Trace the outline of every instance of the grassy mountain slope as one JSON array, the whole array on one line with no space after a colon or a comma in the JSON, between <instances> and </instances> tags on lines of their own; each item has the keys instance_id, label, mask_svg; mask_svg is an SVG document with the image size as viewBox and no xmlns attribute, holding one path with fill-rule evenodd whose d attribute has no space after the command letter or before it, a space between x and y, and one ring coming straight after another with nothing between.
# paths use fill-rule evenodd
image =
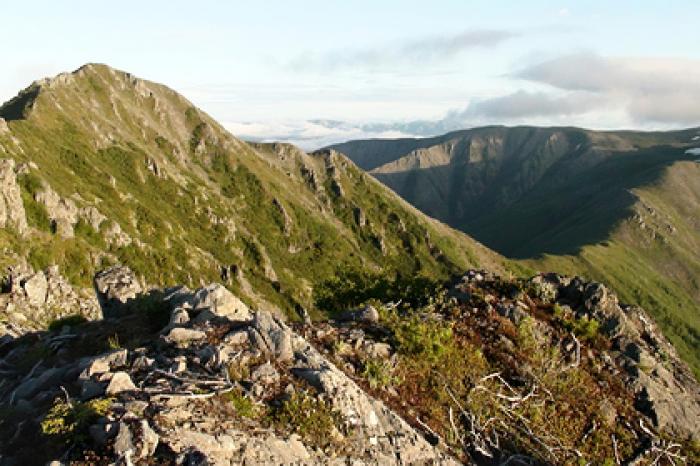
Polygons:
<instances>
[{"instance_id":1,"label":"grassy mountain slope","mask_svg":"<svg viewBox=\"0 0 700 466\"><path fill-rule=\"evenodd\" d=\"M230 288L261 308L276 306L287 311L310 306L313 286L341 269L387 269L388 273L423 274L439 278L476 263L501 268L502 259L470 238L424 216L360 170L344 156L329 151L308 155L288 145L250 145L235 138L208 116L169 88L102 65L87 65L72 73L37 82L0 108L0 116L7 121L7 130L0 132L0 158L13 158L20 168L17 177L30 229L25 238L10 229L0 231L0 245L6 252L2 266L25 257L36 269L57 263L74 283L89 287L94 271L117 261L129 265L150 285L184 283L193 286L223 278Z\"/></svg>"},{"instance_id":2,"label":"grassy mountain slope","mask_svg":"<svg viewBox=\"0 0 700 466\"><path fill-rule=\"evenodd\" d=\"M660 321L664 330L698 374L700 367L700 283L700 224L700 179L697 175L700 167L686 150L696 145L698 130L655 133L629 132L596 132L572 128L489 127L452 133L435 138L397 141L388 161L374 167L366 161L376 152L391 145L391 141L363 141L346 143L335 147L371 169L371 173L422 211L466 232L488 246L533 268L581 274L611 284L625 301L642 305Z\"/></svg>"}]
</instances>

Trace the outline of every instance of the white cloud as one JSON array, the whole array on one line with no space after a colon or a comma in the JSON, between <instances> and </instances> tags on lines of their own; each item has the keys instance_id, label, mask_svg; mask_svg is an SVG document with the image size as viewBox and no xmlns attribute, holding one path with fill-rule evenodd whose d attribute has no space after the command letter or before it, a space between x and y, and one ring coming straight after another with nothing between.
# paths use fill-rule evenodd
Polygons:
<instances>
[{"instance_id":1,"label":"white cloud","mask_svg":"<svg viewBox=\"0 0 700 466\"><path fill-rule=\"evenodd\" d=\"M572 96L583 91L588 92L597 98L597 104L624 109L632 121L640 123L660 123L682 125L691 125L700 123L700 105L696 105L700 98L700 60L661 58L611 58L589 53L581 53L561 57L527 67L514 75L514 77L555 88Z\"/></svg>"},{"instance_id":2,"label":"white cloud","mask_svg":"<svg viewBox=\"0 0 700 466\"><path fill-rule=\"evenodd\" d=\"M465 111L460 113L465 117L483 117L505 121L520 118L550 116L565 116L586 113L592 110L597 100L596 96L585 92L579 92L571 93L560 96L550 93L519 90L507 95L472 102Z\"/></svg>"},{"instance_id":3,"label":"white cloud","mask_svg":"<svg viewBox=\"0 0 700 466\"><path fill-rule=\"evenodd\" d=\"M569 125L605 129L616 129L633 126L638 128L661 129L700 125L700 60L633 58L610 58L588 53L581 53L561 57L531 65L508 77L516 89L508 94L468 99L464 106L447 111L442 118L431 120L417 120L352 123L334 120L312 120L299 123L261 123L229 124L228 129L244 138L259 140L279 140L292 142L309 149L353 139L432 136L455 130L492 124Z\"/></svg>"},{"instance_id":4,"label":"white cloud","mask_svg":"<svg viewBox=\"0 0 700 466\"><path fill-rule=\"evenodd\" d=\"M344 49L333 50L320 56L308 53L299 56L289 63L290 67L297 70L312 69L332 70L349 67L364 67L374 69L398 65L423 65L449 59L465 51L470 49L495 47L506 41L522 34L514 31L491 29L480 29L478 30L467 30L452 34L426 36L418 39L401 41L393 44L386 44L376 47L350 50Z\"/></svg>"},{"instance_id":5,"label":"white cloud","mask_svg":"<svg viewBox=\"0 0 700 466\"><path fill-rule=\"evenodd\" d=\"M289 142L305 150L313 150L336 143L354 139L415 137L416 135L389 128L381 129L369 129L358 124L328 120L317 120L296 122L292 121L248 122L241 123L237 122L227 122L223 124L231 133L244 140L260 142Z\"/></svg>"}]
</instances>

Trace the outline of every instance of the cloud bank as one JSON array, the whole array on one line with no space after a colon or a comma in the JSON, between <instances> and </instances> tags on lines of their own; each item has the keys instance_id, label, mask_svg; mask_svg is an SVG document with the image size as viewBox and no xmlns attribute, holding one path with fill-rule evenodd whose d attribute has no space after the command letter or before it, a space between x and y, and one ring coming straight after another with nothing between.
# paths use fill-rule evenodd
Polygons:
<instances>
[{"instance_id":1,"label":"cloud bank","mask_svg":"<svg viewBox=\"0 0 700 466\"><path fill-rule=\"evenodd\" d=\"M631 121L641 123L657 123L683 125L691 125L700 123L700 60L661 58L609 58L589 53L582 53L564 56L527 67L512 76L516 78L547 86L565 93L562 102L562 115L574 100L580 100L583 95L588 94L597 100L595 107L600 109L613 108L624 109ZM547 100L540 98L541 108L547 107Z\"/></svg>"},{"instance_id":2,"label":"cloud bank","mask_svg":"<svg viewBox=\"0 0 700 466\"><path fill-rule=\"evenodd\" d=\"M446 112L442 119L428 120L363 122L359 123L321 119L272 125L239 124L229 128L236 134L255 140L286 140L309 149L352 139L411 137L427 137L465 128L494 124L568 125L607 129L636 127L653 128L672 128L700 126L700 60L663 58L606 57L591 53L577 53L531 64L504 77L512 92L483 98L474 98ZM479 44L495 44L510 37L506 34L480 32L425 40L410 45L411 53L398 53L405 59L438 59ZM346 58L348 64L359 60L367 63L380 62L380 55L357 55Z\"/></svg>"},{"instance_id":3,"label":"cloud bank","mask_svg":"<svg viewBox=\"0 0 700 466\"><path fill-rule=\"evenodd\" d=\"M333 50L320 56L309 54L301 55L289 63L290 67L296 70L319 69L331 71L341 68L368 68L373 69L391 67L398 65L411 65L433 63L449 59L469 49L486 48L492 48L521 34L514 31L491 29L467 30L452 34L426 36L415 40L407 40L390 45L350 50Z\"/></svg>"}]
</instances>

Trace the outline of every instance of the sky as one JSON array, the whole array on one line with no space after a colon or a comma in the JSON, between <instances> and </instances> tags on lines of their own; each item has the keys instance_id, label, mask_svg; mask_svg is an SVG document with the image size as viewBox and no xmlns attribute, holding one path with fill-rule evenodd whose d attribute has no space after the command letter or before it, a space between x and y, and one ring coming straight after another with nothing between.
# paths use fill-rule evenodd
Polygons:
<instances>
[{"instance_id":1,"label":"sky","mask_svg":"<svg viewBox=\"0 0 700 466\"><path fill-rule=\"evenodd\" d=\"M309 150L343 140L373 137L423 137L458 129L491 124L572 125L598 129L668 129L700 126L700 0L580 1L450 1L446 0L262 1L43 1L23 2L0 0L3 36L1 46L0 101L6 101L34 80L78 68L87 62L99 62L172 87L243 139L291 141Z\"/></svg>"}]
</instances>

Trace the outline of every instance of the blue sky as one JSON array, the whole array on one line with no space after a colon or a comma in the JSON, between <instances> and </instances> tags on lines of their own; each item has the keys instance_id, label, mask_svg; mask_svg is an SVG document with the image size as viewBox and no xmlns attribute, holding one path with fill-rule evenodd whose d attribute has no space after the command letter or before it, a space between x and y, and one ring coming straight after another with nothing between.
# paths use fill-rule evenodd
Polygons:
<instances>
[{"instance_id":1,"label":"blue sky","mask_svg":"<svg viewBox=\"0 0 700 466\"><path fill-rule=\"evenodd\" d=\"M0 76L0 100L6 100L35 79L74 69L87 62L100 62L173 87L243 138L286 139L310 148L338 140L362 137L422 136L457 128L489 124L579 125L596 128L674 128L700 125L700 1L590 1L568 2L536 1L310 1L220 2L208 1L92 2L67 0L62 2L36 1L29 5L14 1L0 1L4 36L2 48L4 71Z\"/></svg>"}]
</instances>

